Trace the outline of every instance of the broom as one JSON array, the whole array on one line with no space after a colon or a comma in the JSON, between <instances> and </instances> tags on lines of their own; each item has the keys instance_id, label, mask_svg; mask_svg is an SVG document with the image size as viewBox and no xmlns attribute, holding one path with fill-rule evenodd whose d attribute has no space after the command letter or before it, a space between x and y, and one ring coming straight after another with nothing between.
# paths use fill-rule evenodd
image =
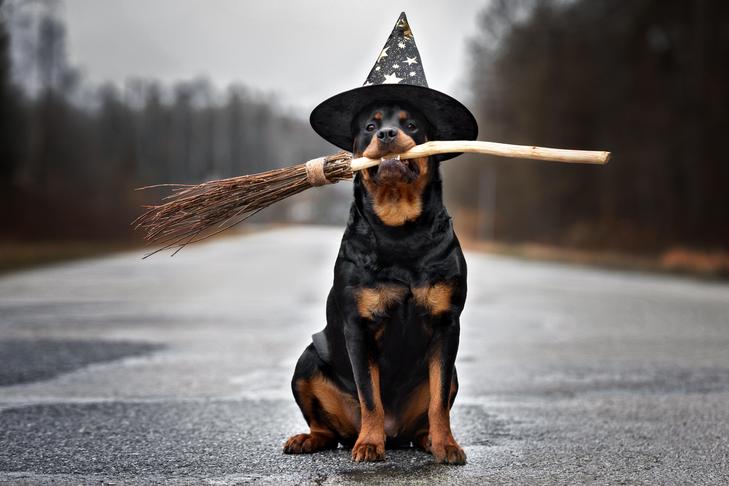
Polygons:
<instances>
[{"instance_id":1,"label":"broom","mask_svg":"<svg viewBox=\"0 0 729 486\"><path fill-rule=\"evenodd\" d=\"M354 172L372 167L380 163L380 159L353 158L351 153L343 151L335 154L310 160L302 164L261 173L211 181L196 185L164 184L144 187L139 190L162 187L171 187L174 192L159 205L145 206L147 210L132 223L136 229L144 231L146 240L151 244L160 245L158 249L146 255L145 258L166 249L176 248L173 256L187 245L208 238L236 225L268 206L310 188L353 178ZM433 141L424 143L396 156L402 159L408 159L447 153L474 153L519 158L573 163L606 164L610 158L610 152L572 150L525 146L479 141Z\"/></svg>"}]
</instances>

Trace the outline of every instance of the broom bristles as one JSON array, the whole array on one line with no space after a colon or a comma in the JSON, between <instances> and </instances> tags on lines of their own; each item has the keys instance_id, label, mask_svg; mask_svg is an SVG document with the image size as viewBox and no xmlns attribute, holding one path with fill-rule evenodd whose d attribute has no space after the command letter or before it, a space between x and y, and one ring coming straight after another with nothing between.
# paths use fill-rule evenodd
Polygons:
<instances>
[{"instance_id":1,"label":"broom bristles","mask_svg":"<svg viewBox=\"0 0 729 486\"><path fill-rule=\"evenodd\" d=\"M179 184L163 184L144 187L140 190L163 187L171 187L173 192L164 198L165 203L144 207L148 209L132 223L135 228L145 232L145 240L160 247L148 254L144 258L165 250L174 248L173 256L188 244L198 242L238 225L259 211L277 202L304 191L312 186L307 177L306 163L290 167L275 169L261 173L206 182L197 185ZM351 153L341 152L325 158L323 172L330 183L352 178Z\"/></svg>"}]
</instances>

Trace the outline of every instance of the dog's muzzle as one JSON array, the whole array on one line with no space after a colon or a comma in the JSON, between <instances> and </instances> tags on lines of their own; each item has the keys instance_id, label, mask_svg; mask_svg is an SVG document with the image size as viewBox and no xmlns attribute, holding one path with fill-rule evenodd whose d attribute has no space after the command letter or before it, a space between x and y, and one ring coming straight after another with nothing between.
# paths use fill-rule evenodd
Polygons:
<instances>
[{"instance_id":1,"label":"dog's muzzle","mask_svg":"<svg viewBox=\"0 0 729 486\"><path fill-rule=\"evenodd\" d=\"M398 154L393 158L388 158L382 157L380 163L377 167L374 176L376 184L384 184L398 182L404 182L409 183L415 180L419 174L419 170L417 165L409 160L402 160Z\"/></svg>"}]
</instances>

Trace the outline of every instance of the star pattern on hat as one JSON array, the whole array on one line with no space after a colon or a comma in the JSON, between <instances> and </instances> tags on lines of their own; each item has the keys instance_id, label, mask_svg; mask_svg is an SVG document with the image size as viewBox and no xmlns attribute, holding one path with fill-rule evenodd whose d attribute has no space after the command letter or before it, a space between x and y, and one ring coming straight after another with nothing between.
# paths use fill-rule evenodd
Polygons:
<instances>
[{"instance_id":1,"label":"star pattern on hat","mask_svg":"<svg viewBox=\"0 0 729 486\"><path fill-rule=\"evenodd\" d=\"M382 58L387 57L387 51L390 47L391 46L387 46L383 48L378 58L378 63L381 59L382 61Z\"/></svg>"},{"instance_id":2,"label":"star pattern on hat","mask_svg":"<svg viewBox=\"0 0 729 486\"><path fill-rule=\"evenodd\" d=\"M398 19L385 45L381 51L374 66L367 77L364 85L395 84L406 84L427 87L427 82L413 34L404 12L403 11Z\"/></svg>"},{"instance_id":3,"label":"star pattern on hat","mask_svg":"<svg viewBox=\"0 0 729 486\"><path fill-rule=\"evenodd\" d=\"M383 84L397 84L404 79L402 78L397 77L396 73L393 73L389 75L384 75L384 79Z\"/></svg>"}]
</instances>

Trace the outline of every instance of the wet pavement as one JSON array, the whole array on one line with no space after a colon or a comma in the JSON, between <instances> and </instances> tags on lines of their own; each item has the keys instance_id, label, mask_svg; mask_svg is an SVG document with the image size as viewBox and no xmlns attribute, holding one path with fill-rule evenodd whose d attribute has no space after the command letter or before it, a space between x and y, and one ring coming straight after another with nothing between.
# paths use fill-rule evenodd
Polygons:
<instances>
[{"instance_id":1,"label":"wet pavement","mask_svg":"<svg viewBox=\"0 0 729 486\"><path fill-rule=\"evenodd\" d=\"M728 484L729 472L729 284L468 254L469 296L462 320L462 339L457 363L461 387L453 413L453 430L469 457L466 466L439 466L426 454L411 450L388 451L385 463L353 464L346 449L304 456L283 456L280 448L287 437L306 428L290 393L290 379L297 356L324 323L324 304L342 230L310 227L286 229L223 239L187 249L173 258L158 256L142 261L138 252L53 266L0 277L0 483L52 484L360 484L575 484Z\"/></svg>"}]
</instances>

